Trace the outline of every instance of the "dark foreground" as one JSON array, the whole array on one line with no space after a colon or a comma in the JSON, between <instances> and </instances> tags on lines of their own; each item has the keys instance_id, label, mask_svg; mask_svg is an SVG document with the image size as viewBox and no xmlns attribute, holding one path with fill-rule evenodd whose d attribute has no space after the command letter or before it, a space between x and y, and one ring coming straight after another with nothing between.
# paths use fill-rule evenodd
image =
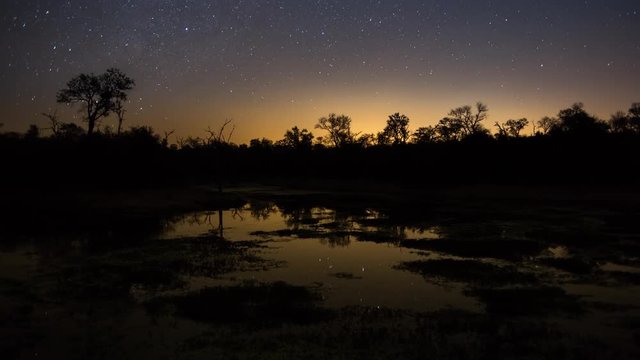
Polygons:
<instances>
[{"instance_id":1,"label":"dark foreground","mask_svg":"<svg viewBox=\"0 0 640 360\"><path fill-rule=\"evenodd\" d=\"M640 215L637 206L640 195L637 191L585 188L480 188L460 187L408 193L400 188L318 183L313 190L269 187L237 187L219 194L206 188L156 189L142 191L51 194L46 191L4 195L0 233L0 352L5 359L146 359L261 359L278 358L339 359L494 359L631 359L640 358Z\"/></svg>"}]
</instances>

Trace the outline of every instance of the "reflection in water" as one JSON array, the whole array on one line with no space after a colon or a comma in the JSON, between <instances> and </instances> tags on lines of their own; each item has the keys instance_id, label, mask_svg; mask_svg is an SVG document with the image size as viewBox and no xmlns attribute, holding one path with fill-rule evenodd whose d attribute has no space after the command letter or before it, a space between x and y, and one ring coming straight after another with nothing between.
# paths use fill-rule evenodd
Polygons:
<instances>
[{"instance_id":1,"label":"reflection in water","mask_svg":"<svg viewBox=\"0 0 640 360\"><path fill-rule=\"evenodd\" d=\"M286 266L266 271L233 273L223 279L198 278L193 280L192 287L198 288L226 283L231 284L240 280L281 281L304 286L321 285L327 305L337 307L361 304L423 310L433 310L449 306L477 311L482 308L467 290L469 282L479 286L495 275L479 274L459 275L460 268L455 261L428 263L434 260L447 259L477 261L478 265L471 268L487 269L491 265L508 277L507 269L519 269L506 282L532 278L534 274L546 271L553 277L556 272L562 270L562 276L583 276L593 271L595 263L586 256L574 257L569 245L559 245L556 237L553 242L527 237L524 225L484 223L448 225L425 221L408 224L373 209L364 209L357 211L317 207L289 206L266 201L248 203L245 207L227 211L196 213L174 221L164 237L177 238L218 232L227 241L267 241L268 246L263 255ZM602 270L618 270L630 272L629 268L607 264ZM413 272L399 266L410 263L420 265ZM444 268L441 264L451 264L452 269ZM217 215L218 221L211 221L212 215Z\"/></svg>"},{"instance_id":2,"label":"reflection in water","mask_svg":"<svg viewBox=\"0 0 640 360\"><path fill-rule=\"evenodd\" d=\"M410 234L425 234L426 230L389 224L382 214L368 210L356 214L324 208L281 208L270 202L250 203L242 208L228 211L195 213L174 221L163 237L170 239L188 236L197 236L224 230L224 239L228 241L271 241L263 256L285 265L268 271L232 273L222 279L194 278L189 288L195 289L247 280L264 282L283 281L294 285L309 286L321 286L326 306L337 307L356 305L380 306L420 310L435 310L451 306L476 311L481 310L476 300L462 295L462 288L454 284L446 285L425 282L422 276L397 269L397 264L425 257L396 245ZM407 296L396 296L401 293Z\"/></svg>"},{"instance_id":3,"label":"reflection in water","mask_svg":"<svg viewBox=\"0 0 640 360\"><path fill-rule=\"evenodd\" d=\"M570 256L570 252L568 248L565 246L552 246L547 249L547 250L550 256L557 259L562 259L567 258Z\"/></svg>"},{"instance_id":4,"label":"reflection in water","mask_svg":"<svg viewBox=\"0 0 640 360\"><path fill-rule=\"evenodd\" d=\"M278 208L276 207L274 203L265 201L260 202L258 201L254 201L245 206L245 210L249 211L251 215L255 220L259 221L263 221L268 219L271 215L279 212Z\"/></svg>"},{"instance_id":5,"label":"reflection in water","mask_svg":"<svg viewBox=\"0 0 640 360\"><path fill-rule=\"evenodd\" d=\"M49 338L34 348L34 352L52 354L57 344L74 344L69 339L96 340L105 323L128 327L121 332L109 330L108 335L130 339L125 333L152 334L158 338L182 339L181 330L201 332L197 325L178 326L154 318L156 312L162 314L162 301L187 319L232 320L253 319L257 308L263 312L277 310L286 315L293 309L314 318L319 309L287 300L317 300L330 311L361 305L364 312L381 308L408 309L423 312L453 308L471 311L457 314L468 322L484 311L502 316L555 316L575 334L588 333L600 338L605 332L617 349L628 345L631 334L627 326L640 319L637 257L621 255L615 243L603 248L602 242L584 243L580 226L558 230L541 222L504 222L446 215L438 219L407 212L388 213L371 209L350 210L259 201L236 209L199 212L168 219L159 216L133 220L125 219L113 224L92 223L85 230L62 224L60 231L32 237L29 241L8 240L0 252L0 309L9 309L15 330L31 319ZM93 334L77 334L88 321L92 324ZM13 332L8 343L25 338L19 330ZM131 346L124 344L114 351L132 354ZM141 307L145 306L152 315L147 317ZM597 229L590 237L603 236ZM60 355L74 352L63 348ZM615 319L632 319L624 323ZM42 314L61 314L56 317Z\"/></svg>"}]
</instances>

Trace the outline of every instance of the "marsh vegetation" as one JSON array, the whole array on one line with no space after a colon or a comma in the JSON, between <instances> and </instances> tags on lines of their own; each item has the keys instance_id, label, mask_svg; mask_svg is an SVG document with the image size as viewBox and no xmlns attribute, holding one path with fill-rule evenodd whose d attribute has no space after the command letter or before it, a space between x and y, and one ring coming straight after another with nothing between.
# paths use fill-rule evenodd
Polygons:
<instances>
[{"instance_id":1,"label":"marsh vegetation","mask_svg":"<svg viewBox=\"0 0 640 360\"><path fill-rule=\"evenodd\" d=\"M213 188L208 202L193 204L189 196L183 196L184 207L168 206L129 207L120 212L98 206L84 212L61 209L56 213L39 213L39 227L17 226L30 223L4 217L0 267L0 301L2 305L2 352L10 358L185 358L262 358L277 357L340 358L420 358L427 352L437 358L463 359L500 358L638 358L640 302L637 212L632 197L614 204L577 197L558 200L475 198L446 194L414 197L411 201L392 201L388 194L255 187L237 188L222 195Z\"/></svg>"}]
</instances>

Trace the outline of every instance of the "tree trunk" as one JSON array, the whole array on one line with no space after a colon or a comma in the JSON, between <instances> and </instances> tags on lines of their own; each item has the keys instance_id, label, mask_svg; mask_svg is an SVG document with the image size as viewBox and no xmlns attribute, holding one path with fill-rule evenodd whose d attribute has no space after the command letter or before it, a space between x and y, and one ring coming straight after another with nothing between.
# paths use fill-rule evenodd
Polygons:
<instances>
[{"instance_id":1,"label":"tree trunk","mask_svg":"<svg viewBox=\"0 0 640 360\"><path fill-rule=\"evenodd\" d=\"M87 133L88 137L91 137L93 133L95 125L95 119L88 119L88 131Z\"/></svg>"}]
</instances>

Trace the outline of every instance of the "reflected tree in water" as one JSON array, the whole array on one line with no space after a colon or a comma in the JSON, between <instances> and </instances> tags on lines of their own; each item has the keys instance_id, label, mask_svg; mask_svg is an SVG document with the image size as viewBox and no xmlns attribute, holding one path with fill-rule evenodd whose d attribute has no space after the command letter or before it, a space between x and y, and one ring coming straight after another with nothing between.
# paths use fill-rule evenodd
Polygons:
<instances>
[{"instance_id":1,"label":"reflected tree in water","mask_svg":"<svg viewBox=\"0 0 640 360\"><path fill-rule=\"evenodd\" d=\"M268 220L271 215L278 212L277 206L272 202L251 201L247 206L246 210L248 210L253 218L260 221Z\"/></svg>"}]
</instances>

